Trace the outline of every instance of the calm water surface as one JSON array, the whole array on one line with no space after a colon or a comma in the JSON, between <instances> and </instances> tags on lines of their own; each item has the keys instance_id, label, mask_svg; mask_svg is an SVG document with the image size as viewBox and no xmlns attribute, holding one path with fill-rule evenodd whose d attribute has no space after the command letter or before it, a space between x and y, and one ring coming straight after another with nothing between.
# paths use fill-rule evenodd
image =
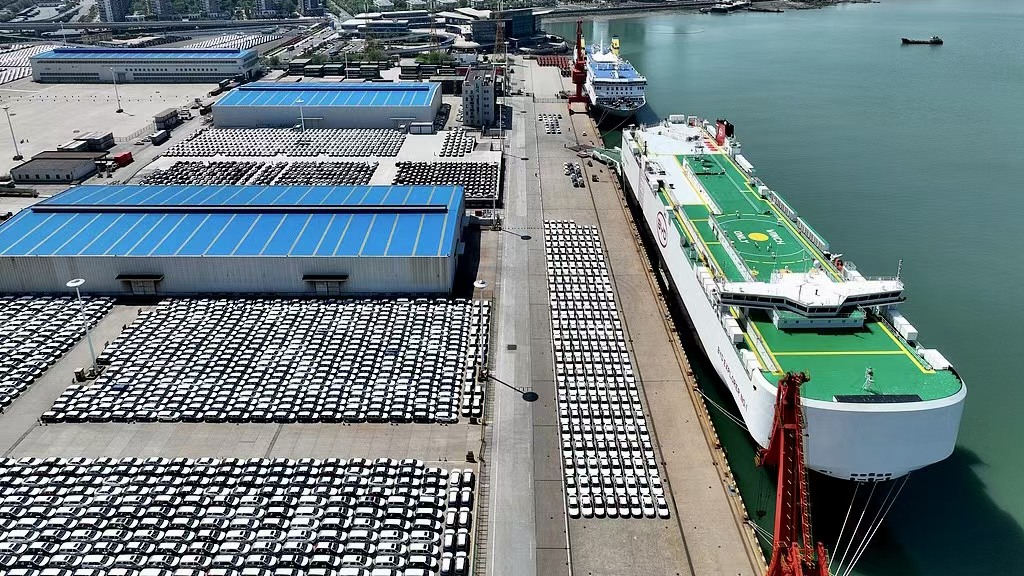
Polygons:
<instances>
[{"instance_id":1,"label":"calm water surface","mask_svg":"<svg viewBox=\"0 0 1024 576\"><path fill-rule=\"evenodd\" d=\"M708 15L659 13L644 17L586 22L587 41L621 37L623 55L648 77L650 111L656 118L678 113L727 118L735 124L745 153L765 182L784 195L839 250L869 275L894 274L900 257L911 300L903 308L927 346L939 348L956 366L970 386L957 449L948 461L914 474L857 573L863 575L1024 574L1024 380L1020 366L1024 309L1018 300L1024 293L1024 7L1024 2L1008 0L889 0L883 3L771 14ZM761 476L747 464L752 451L736 431L724 431L735 467L742 470L747 505L760 499ZM925 38L935 34L944 37L945 46L900 46L900 36ZM837 497L814 508L842 515L848 504ZM548 31L570 37L575 23L547 23Z\"/></svg>"}]
</instances>

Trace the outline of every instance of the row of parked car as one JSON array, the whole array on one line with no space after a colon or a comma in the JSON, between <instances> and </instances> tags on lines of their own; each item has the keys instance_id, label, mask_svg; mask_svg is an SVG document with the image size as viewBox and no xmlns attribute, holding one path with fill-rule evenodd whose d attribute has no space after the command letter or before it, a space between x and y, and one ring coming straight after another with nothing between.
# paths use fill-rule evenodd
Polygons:
<instances>
[{"instance_id":1,"label":"row of parked car","mask_svg":"<svg viewBox=\"0 0 1024 576\"><path fill-rule=\"evenodd\" d=\"M551 307L553 351L558 399L559 423L568 512L571 517L668 518L669 510L657 464L658 457L644 415L643 404L632 365L604 256L604 250L597 229L570 221L545 221L545 247L548 265L548 284Z\"/></svg>"},{"instance_id":2,"label":"row of parked car","mask_svg":"<svg viewBox=\"0 0 1024 576\"><path fill-rule=\"evenodd\" d=\"M85 334L82 322L83 307L86 321L92 327L107 314L114 304L109 298L84 298L82 309L74 298L66 297L0 296L0 412L2 412L39 377L73 347Z\"/></svg>"},{"instance_id":3,"label":"row of parked car","mask_svg":"<svg viewBox=\"0 0 1024 576\"><path fill-rule=\"evenodd\" d=\"M484 384L477 379L478 366L486 355L489 315L488 302L463 300L336 300L214 299L169 299L144 312L99 355L98 362L108 367L96 381L71 385L42 417L44 422L142 422L165 421L208 422L392 422L455 423L462 417L482 416Z\"/></svg>"},{"instance_id":4,"label":"row of parked car","mask_svg":"<svg viewBox=\"0 0 1024 576\"><path fill-rule=\"evenodd\" d=\"M395 576L413 574L468 575L476 478L473 470L445 470L416 460L364 459L172 459L168 458L0 459L0 574L82 576L117 574L124 576L196 576L212 574L246 576L297 576L302 574Z\"/></svg>"}]
</instances>

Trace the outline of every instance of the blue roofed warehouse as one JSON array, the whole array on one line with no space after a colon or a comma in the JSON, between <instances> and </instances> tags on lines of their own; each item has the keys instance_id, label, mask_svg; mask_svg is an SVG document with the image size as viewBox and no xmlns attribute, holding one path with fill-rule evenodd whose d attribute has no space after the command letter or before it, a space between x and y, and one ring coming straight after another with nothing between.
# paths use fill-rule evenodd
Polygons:
<instances>
[{"instance_id":1,"label":"blue roofed warehouse","mask_svg":"<svg viewBox=\"0 0 1024 576\"><path fill-rule=\"evenodd\" d=\"M463 193L459 186L78 186L23 210L0 227L0 293L64 293L67 279L85 277L92 294L144 294L181 295L223 293L310 295L444 294L451 291L462 237Z\"/></svg>"},{"instance_id":2,"label":"blue roofed warehouse","mask_svg":"<svg viewBox=\"0 0 1024 576\"><path fill-rule=\"evenodd\" d=\"M437 83L404 82L398 83L358 83L352 84L320 82L298 83L253 82L234 89L220 99L213 107L214 124L218 127L242 128L265 127L290 127L304 124L306 128L395 128L415 122L433 123L441 104L441 92Z\"/></svg>"}]
</instances>

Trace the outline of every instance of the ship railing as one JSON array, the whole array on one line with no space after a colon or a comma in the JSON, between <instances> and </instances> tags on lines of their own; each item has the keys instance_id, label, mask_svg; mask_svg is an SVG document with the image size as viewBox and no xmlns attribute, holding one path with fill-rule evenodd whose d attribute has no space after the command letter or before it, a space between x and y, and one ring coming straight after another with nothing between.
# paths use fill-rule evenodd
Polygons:
<instances>
[{"instance_id":1,"label":"ship railing","mask_svg":"<svg viewBox=\"0 0 1024 576\"><path fill-rule=\"evenodd\" d=\"M934 371L934 367L917 351L917 346L908 342L894 325L886 318L884 314L872 314L871 318L886 327L891 336L895 338L926 368Z\"/></svg>"},{"instance_id":2,"label":"ship railing","mask_svg":"<svg viewBox=\"0 0 1024 576\"><path fill-rule=\"evenodd\" d=\"M751 329L751 324L748 318L745 326L741 326L749 340L755 349L754 351L762 361L762 365L766 367L773 373L778 373L782 372L781 366L776 363L772 355L768 351L768 347L759 334L757 330Z\"/></svg>"},{"instance_id":3,"label":"ship railing","mask_svg":"<svg viewBox=\"0 0 1024 576\"><path fill-rule=\"evenodd\" d=\"M693 173L687 162L681 162L683 174L708 208L714 214L721 214L722 210L707 191L697 177Z\"/></svg>"}]
</instances>

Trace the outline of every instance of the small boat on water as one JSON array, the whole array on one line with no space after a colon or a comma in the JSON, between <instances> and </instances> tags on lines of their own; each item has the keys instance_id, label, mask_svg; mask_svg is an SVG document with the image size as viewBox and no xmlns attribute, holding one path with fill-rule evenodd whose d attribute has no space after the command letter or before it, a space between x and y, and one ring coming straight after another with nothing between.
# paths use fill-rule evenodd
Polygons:
<instances>
[{"instance_id":1,"label":"small boat on water","mask_svg":"<svg viewBox=\"0 0 1024 576\"><path fill-rule=\"evenodd\" d=\"M939 45L943 45L943 40L937 36L933 36L929 39L912 39L904 37L902 39L902 44L916 44Z\"/></svg>"}]
</instances>

